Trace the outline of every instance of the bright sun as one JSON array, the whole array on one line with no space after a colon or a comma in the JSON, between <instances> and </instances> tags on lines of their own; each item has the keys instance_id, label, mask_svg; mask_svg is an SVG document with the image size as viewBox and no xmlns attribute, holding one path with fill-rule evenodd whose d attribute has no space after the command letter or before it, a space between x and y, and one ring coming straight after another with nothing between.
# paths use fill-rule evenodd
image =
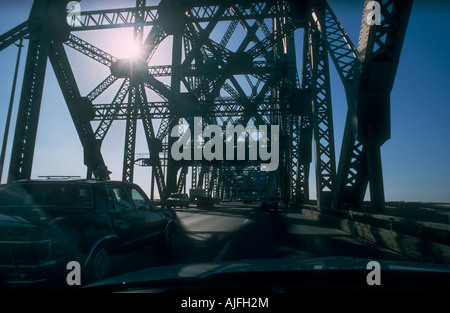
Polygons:
<instances>
[{"instance_id":1,"label":"bright sun","mask_svg":"<svg viewBox=\"0 0 450 313\"><path fill-rule=\"evenodd\" d=\"M118 58L129 59L136 59L140 57L142 52L141 45L134 43L132 38L123 37L120 42L120 45L117 45L117 50L116 54Z\"/></svg>"},{"instance_id":2,"label":"bright sun","mask_svg":"<svg viewBox=\"0 0 450 313\"><path fill-rule=\"evenodd\" d=\"M127 45L123 47L122 46L123 55L124 53L124 58L135 59L139 58L141 54L141 47L139 44L133 43L131 43Z\"/></svg>"}]
</instances>

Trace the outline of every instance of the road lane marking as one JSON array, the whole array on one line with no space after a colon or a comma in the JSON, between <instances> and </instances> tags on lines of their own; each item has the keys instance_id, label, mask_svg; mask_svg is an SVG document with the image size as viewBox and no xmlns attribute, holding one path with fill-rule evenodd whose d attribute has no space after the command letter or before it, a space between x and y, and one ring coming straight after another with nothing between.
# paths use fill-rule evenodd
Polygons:
<instances>
[{"instance_id":1,"label":"road lane marking","mask_svg":"<svg viewBox=\"0 0 450 313\"><path fill-rule=\"evenodd\" d=\"M227 252L230 247L232 243L232 241L230 240L225 243L225 244L222 248L217 255L214 260L214 262L221 262L223 258Z\"/></svg>"}]
</instances>

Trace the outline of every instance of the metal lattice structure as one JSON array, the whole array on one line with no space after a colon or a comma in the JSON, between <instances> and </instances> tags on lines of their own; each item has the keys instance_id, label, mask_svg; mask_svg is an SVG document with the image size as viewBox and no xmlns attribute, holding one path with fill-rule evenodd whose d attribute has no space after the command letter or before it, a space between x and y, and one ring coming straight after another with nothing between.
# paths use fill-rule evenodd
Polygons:
<instances>
[{"instance_id":1,"label":"metal lattice structure","mask_svg":"<svg viewBox=\"0 0 450 313\"><path fill-rule=\"evenodd\" d=\"M110 173L102 156L101 145L113 122L119 120L126 120L122 180L133 181L135 164L152 166L152 178L161 197L186 188L187 174L191 174L191 187L205 187L209 193L223 198L237 182L232 175L243 163L192 161L175 162L171 157L171 147L176 139L170 135L170 130L181 124L193 126L195 116L202 116L204 125L280 125L279 168L264 179L284 201L301 203L310 199L309 187L310 165L314 157L318 207L342 208L361 205L369 184L372 203L379 207L384 206L384 196L380 147L390 136L390 96L412 4L409 0L387 0L365 1L359 41L356 47L325 0L296 1L292 0L161 0L159 5L147 6L145 0L137 0L135 7L81 12L70 26L67 19L67 0L35 0L28 20L0 37L0 51L20 40L28 40L28 50L11 155L8 181L30 178L47 61L51 63L83 148L88 175L100 179L108 179ZM81 38L84 31L130 27L134 29L133 41L142 47L141 57L136 59L119 59ZM330 82L329 55L337 71L347 94L348 111L341 153L336 165ZM111 73L86 95L81 94L64 46L71 48L109 68ZM152 58L161 43L169 38L172 42L172 59L170 65L152 65ZM138 121L143 126L148 149L145 157L138 157L135 150ZM121 85L110 103L97 103L97 98L114 84ZM303 48L303 66L298 74L295 49ZM297 42L293 32L303 30L303 42ZM163 77L170 80L169 86L162 82Z\"/></svg>"}]
</instances>

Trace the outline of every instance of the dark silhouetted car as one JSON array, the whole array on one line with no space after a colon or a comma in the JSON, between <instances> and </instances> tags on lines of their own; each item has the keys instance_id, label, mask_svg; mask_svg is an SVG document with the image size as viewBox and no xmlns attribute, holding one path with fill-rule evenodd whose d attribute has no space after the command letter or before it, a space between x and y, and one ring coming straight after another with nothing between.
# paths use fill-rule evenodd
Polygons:
<instances>
[{"instance_id":1,"label":"dark silhouetted car","mask_svg":"<svg viewBox=\"0 0 450 313\"><path fill-rule=\"evenodd\" d=\"M272 209L276 211L278 210L278 201L276 197L274 196L266 196L261 199L260 206L261 211L268 209Z\"/></svg>"},{"instance_id":2,"label":"dark silhouetted car","mask_svg":"<svg viewBox=\"0 0 450 313\"><path fill-rule=\"evenodd\" d=\"M167 198L166 203L166 205L172 207L178 206L179 207L188 207L190 203L190 200L187 194L185 193L173 193Z\"/></svg>"},{"instance_id":3,"label":"dark silhouetted car","mask_svg":"<svg viewBox=\"0 0 450 313\"><path fill-rule=\"evenodd\" d=\"M243 204L252 204L253 202L254 201L250 198L247 198L243 200Z\"/></svg>"},{"instance_id":4,"label":"dark silhouetted car","mask_svg":"<svg viewBox=\"0 0 450 313\"><path fill-rule=\"evenodd\" d=\"M45 282L65 273L68 261L76 261L80 264L85 281L93 281L105 278L110 272L113 262L112 256L116 253L132 250L154 242L160 249L167 249L171 243L173 233L177 230L178 222L176 215L173 211L162 207L157 209L151 205L149 199L139 186L132 183L108 181L82 180L35 180L7 184L0 186L0 268L2 282L9 286L19 284Z\"/></svg>"},{"instance_id":5,"label":"dark silhouetted car","mask_svg":"<svg viewBox=\"0 0 450 313\"><path fill-rule=\"evenodd\" d=\"M197 200L197 207L199 208L210 209L214 207L214 202L215 202L213 198L205 196L201 197L200 196Z\"/></svg>"}]
</instances>

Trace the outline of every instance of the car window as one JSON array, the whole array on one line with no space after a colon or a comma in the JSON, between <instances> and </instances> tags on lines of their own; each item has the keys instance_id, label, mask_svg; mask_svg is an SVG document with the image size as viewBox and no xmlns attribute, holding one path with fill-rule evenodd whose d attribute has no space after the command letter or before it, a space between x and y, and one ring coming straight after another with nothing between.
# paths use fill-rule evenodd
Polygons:
<instances>
[{"instance_id":1,"label":"car window","mask_svg":"<svg viewBox=\"0 0 450 313\"><path fill-rule=\"evenodd\" d=\"M92 194L89 186L80 184L49 184L32 183L28 184L23 184L7 186L0 190L0 206L8 206L25 207L31 205L49 207L92 207Z\"/></svg>"},{"instance_id":2,"label":"car window","mask_svg":"<svg viewBox=\"0 0 450 313\"><path fill-rule=\"evenodd\" d=\"M127 194L123 188L121 187L113 187L112 190L116 205L116 212L131 211L133 208L130 200Z\"/></svg>"},{"instance_id":3,"label":"car window","mask_svg":"<svg viewBox=\"0 0 450 313\"><path fill-rule=\"evenodd\" d=\"M132 187L128 189L129 192L136 208L138 208L144 205L148 205L148 203L146 199L140 190L139 190L136 188Z\"/></svg>"}]
</instances>

